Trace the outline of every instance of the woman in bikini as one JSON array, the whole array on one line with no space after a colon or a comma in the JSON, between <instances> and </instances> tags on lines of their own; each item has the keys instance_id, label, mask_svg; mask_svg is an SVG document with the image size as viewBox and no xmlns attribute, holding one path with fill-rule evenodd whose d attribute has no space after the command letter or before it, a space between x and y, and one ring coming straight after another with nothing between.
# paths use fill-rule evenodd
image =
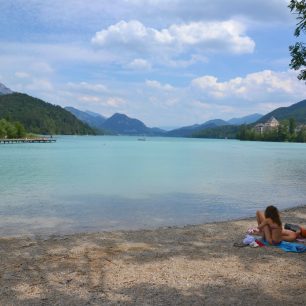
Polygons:
<instances>
[{"instance_id":1,"label":"woman in bikini","mask_svg":"<svg viewBox=\"0 0 306 306\"><path fill-rule=\"evenodd\" d=\"M257 210L256 215L258 226L258 228L261 232L263 237L269 244L274 245L278 244L282 241L286 241L291 242L296 240L297 236L295 232L288 230L283 229L278 210L275 206L268 206L265 211L266 212L258 211Z\"/></svg>"}]
</instances>

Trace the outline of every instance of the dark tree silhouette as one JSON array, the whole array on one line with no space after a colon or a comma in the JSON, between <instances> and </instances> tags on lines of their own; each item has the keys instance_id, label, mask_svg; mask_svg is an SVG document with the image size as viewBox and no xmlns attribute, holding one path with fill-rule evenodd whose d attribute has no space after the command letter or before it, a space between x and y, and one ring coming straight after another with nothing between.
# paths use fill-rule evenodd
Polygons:
<instances>
[{"instance_id":1,"label":"dark tree silhouette","mask_svg":"<svg viewBox=\"0 0 306 306\"><path fill-rule=\"evenodd\" d=\"M299 80L306 80L306 44L300 41L289 47L290 53L292 58L291 60L290 67L295 70L300 70L298 77ZM294 33L295 37L300 37L302 32L304 35L306 32L306 0L301 0L299 1L295 0L291 0L288 6L293 13L297 15L297 26Z\"/></svg>"}]
</instances>

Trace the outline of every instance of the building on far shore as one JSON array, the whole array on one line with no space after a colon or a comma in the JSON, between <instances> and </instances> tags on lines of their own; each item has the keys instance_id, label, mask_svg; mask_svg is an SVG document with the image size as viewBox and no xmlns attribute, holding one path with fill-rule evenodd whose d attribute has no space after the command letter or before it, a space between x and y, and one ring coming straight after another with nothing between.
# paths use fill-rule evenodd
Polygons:
<instances>
[{"instance_id":1,"label":"building on far shore","mask_svg":"<svg viewBox=\"0 0 306 306\"><path fill-rule=\"evenodd\" d=\"M277 128L280 124L278 120L274 117L272 116L269 120L264 123L258 123L254 128L255 131L261 134L267 131L270 131Z\"/></svg>"}]
</instances>

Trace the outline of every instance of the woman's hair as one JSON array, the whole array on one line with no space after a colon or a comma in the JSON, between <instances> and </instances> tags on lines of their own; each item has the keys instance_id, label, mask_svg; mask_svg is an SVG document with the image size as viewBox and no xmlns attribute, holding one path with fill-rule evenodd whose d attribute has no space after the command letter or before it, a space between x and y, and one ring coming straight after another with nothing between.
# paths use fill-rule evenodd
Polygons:
<instances>
[{"instance_id":1,"label":"woman's hair","mask_svg":"<svg viewBox=\"0 0 306 306\"><path fill-rule=\"evenodd\" d=\"M282 226L282 222L281 222L279 213L278 209L274 206L270 205L272 206L268 206L265 211L265 217L268 218L272 219L272 221L280 226Z\"/></svg>"}]
</instances>

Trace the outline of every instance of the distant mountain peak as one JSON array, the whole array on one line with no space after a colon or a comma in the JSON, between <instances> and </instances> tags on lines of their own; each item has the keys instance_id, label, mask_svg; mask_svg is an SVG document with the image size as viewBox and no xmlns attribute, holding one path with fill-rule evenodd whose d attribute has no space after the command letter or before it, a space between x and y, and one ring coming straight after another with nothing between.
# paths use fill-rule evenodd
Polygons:
<instances>
[{"instance_id":1,"label":"distant mountain peak","mask_svg":"<svg viewBox=\"0 0 306 306\"><path fill-rule=\"evenodd\" d=\"M129 117L125 114L119 113L115 113L108 119L114 118L119 119L117 118L130 119L134 119Z\"/></svg>"},{"instance_id":2,"label":"distant mountain peak","mask_svg":"<svg viewBox=\"0 0 306 306\"><path fill-rule=\"evenodd\" d=\"M104 133L103 128L103 124L106 120L107 119L103 116L99 114L89 111L83 111L76 109L77 108L67 106L67 107L64 108L71 113L76 117L83 122L87 124L91 127L95 129L97 129L101 132Z\"/></svg>"},{"instance_id":3,"label":"distant mountain peak","mask_svg":"<svg viewBox=\"0 0 306 306\"><path fill-rule=\"evenodd\" d=\"M103 126L106 130L113 131L114 133L126 135L150 135L152 136L157 135L161 135L165 132L163 130L156 128L150 128L146 126L143 122L137 119L133 118L121 113L115 113L108 119L104 122Z\"/></svg>"},{"instance_id":4,"label":"distant mountain peak","mask_svg":"<svg viewBox=\"0 0 306 306\"><path fill-rule=\"evenodd\" d=\"M4 85L5 84L0 83L0 95L12 94L13 92L13 91Z\"/></svg>"},{"instance_id":5,"label":"distant mountain peak","mask_svg":"<svg viewBox=\"0 0 306 306\"><path fill-rule=\"evenodd\" d=\"M259 120L263 115L256 113L249 115L239 118L233 118L229 120L228 119L228 123L232 124L233 125L250 124L251 124Z\"/></svg>"}]
</instances>

